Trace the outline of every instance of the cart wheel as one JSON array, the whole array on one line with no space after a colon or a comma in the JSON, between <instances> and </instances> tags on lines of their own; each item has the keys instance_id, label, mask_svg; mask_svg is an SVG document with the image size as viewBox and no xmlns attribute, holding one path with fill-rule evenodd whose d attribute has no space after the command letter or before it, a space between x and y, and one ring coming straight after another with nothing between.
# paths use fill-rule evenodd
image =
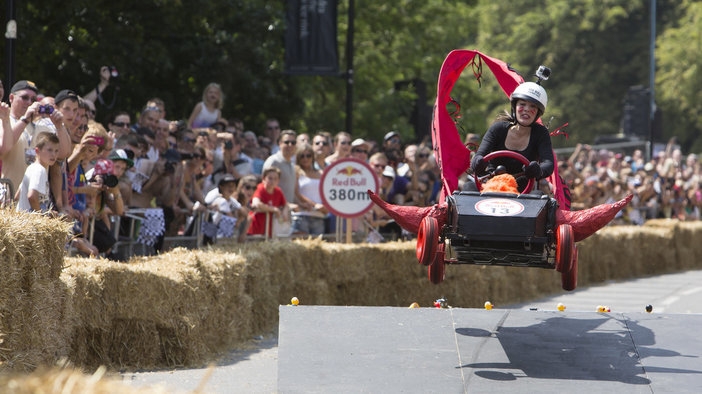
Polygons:
<instances>
[{"instance_id":1,"label":"cart wheel","mask_svg":"<svg viewBox=\"0 0 702 394\"><path fill-rule=\"evenodd\" d=\"M438 239L438 222L436 218L427 216L423 218L420 224L417 237L416 255L419 263L428 267L432 262L437 251Z\"/></svg>"},{"instance_id":2,"label":"cart wheel","mask_svg":"<svg viewBox=\"0 0 702 394\"><path fill-rule=\"evenodd\" d=\"M573 249L572 263L570 269L570 270L562 272L562 288L567 291L573 291L577 286L577 282L578 260L578 256L577 245Z\"/></svg>"},{"instance_id":3,"label":"cart wheel","mask_svg":"<svg viewBox=\"0 0 702 394\"><path fill-rule=\"evenodd\" d=\"M445 264L444 260L445 254L445 244L439 244L436 252L432 261L427 270L429 279L431 283L436 284L440 284L444 280L445 272Z\"/></svg>"},{"instance_id":4,"label":"cart wheel","mask_svg":"<svg viewBox=\"0 0 702 394\"><path fill-rule=\"evenodd\" d=\"M575 247L572 225L568 224L563 224L558 226L556 234L556 253L555 260L556 270L561 273L568 272L570 269L571 263L573 259L573 251Z\"/></svg>"}]
</instances>

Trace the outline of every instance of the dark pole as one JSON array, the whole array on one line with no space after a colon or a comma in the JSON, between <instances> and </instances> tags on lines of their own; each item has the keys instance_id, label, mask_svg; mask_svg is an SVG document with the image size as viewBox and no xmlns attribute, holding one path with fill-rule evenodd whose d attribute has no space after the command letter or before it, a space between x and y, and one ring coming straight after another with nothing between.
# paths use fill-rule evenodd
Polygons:
<instances>
[{"instance_id":1,"label":"dark pole","mask_svg":"<svg viewBox=\"0 0 702 394\"><path fill-rule=\"evenodd\" d=\"M349 0L348 19L347 41L346 46L347 69L346 72L346 122L345 131L350 134L352 134L353 101L353 73L354 35L354 0Z\"/></svg>"},{"instance_id":2,"label":"dark pole","mask_svg":"<svg viewBox=\"0 0 702 394\"><path fill-rule=\"evenodd\" d=\"M653 131L656 108L655 99L655 91L654 87L655 81L655 56L656 34L656 0L650 0L650 51L649 90L649 108L650 112L649 123L649 158L651 158L653 154L653 147L654 141Z\"/></svg>"},{"instance_id":3,"label":"dark pole","mask_svg":"<svg viewBox=\"0 0 702 394\"><path fill-rule=\"evenodd\" d=\"M6 96L14 83L15 75L14 60L15 48L14 46L17 35L17 27L15 17L15 0L6 0L7 10L6 31L5 35L6 39L6 56L5 54L6 61L5 72L6 72L4 85L6 94ZM4 97L0 97L0 101L4 99Z\"/></svg>"}]
</instances>

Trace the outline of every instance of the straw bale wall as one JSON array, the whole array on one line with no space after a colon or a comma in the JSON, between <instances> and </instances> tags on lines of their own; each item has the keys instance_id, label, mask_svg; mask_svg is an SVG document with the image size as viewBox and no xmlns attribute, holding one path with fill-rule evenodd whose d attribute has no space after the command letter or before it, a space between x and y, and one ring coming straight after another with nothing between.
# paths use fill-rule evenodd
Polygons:
<instances>
[{"instance_id":1,"label":"straw bale wall","mask_svg":"<svg viewBox=\"0 0 702 394\"><path fill-rule=\"evenodd\" d=\"M427 308L438 298L445 298L452 307L480 307L489 299L496 307L561 292L560 273L548 269L448 265L445 282L435 286L427 280L426 268L416 263L414 242L395 242L383 244L338 244L315 240L281 241L244 244L219 243L217 247L198 250L177 249L159 256L136 258L124 264L101 259L62 258L66 229L38 216L5 214L0 215L0 240L4 275L0 277L0 334L3 342L0 348L0 371L30 371L40 365L51 365L63 357L84 368L94 370L101 364L113 369L147 369L183 366L200 366L249 341L253 336L276 332L278 304L288 304L294 295L305 305L369 305L406 307L414 301ZM694 239L702 234L702 224L697 222L654 221L643 227L608 227L579 244L579 287L605 281L647 276L698 268L702 265L702 245Z\"/></svg>"}]
</instances>

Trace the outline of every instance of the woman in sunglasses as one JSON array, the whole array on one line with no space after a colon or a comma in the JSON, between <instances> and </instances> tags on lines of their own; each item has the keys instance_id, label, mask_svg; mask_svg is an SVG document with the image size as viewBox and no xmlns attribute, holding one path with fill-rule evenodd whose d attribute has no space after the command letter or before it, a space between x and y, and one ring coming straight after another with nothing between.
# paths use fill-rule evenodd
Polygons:
<instances>
[{"instance_id":1,"label":"woman in sunglasses","mask_svg":"<svg viewBox=\"0 0 702 394\"><path fill-rule=\"evenodd\" d=\"M313 147L307 144L303 144L298 149L296 155L296 168L299 192L305 197L315 204L307 210L300 204L297 210L292 213L293 227L293 234L298 234L319 235L325 233L325 219L328 213L322 202L319 187L322 171L318 169L314 166L314 152Z\"/></svg>"}]
</instances>

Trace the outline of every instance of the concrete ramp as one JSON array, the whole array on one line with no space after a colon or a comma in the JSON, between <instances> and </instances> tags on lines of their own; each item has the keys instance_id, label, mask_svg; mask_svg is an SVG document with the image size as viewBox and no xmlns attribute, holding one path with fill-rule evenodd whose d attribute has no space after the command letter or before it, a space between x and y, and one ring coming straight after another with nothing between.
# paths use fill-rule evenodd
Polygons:
<instances>
[{"instance_id":1,"label":"concrete ramp","mask_svg":"<svg viewBox=\"0 0 702 394\"><path fill-rule=\"evenodd\" d=\"M614 393L699 393L702 389L702 341L697 333L702 324L702 315L665 315L641 313L614 313L505 310L373 307L281 306L279 315L278 388L279 393L343 393L356 392L379 393L493 393L497 392L526 393L545 392L592 393L608 391Z\"/></svg>"}]
</instances>

